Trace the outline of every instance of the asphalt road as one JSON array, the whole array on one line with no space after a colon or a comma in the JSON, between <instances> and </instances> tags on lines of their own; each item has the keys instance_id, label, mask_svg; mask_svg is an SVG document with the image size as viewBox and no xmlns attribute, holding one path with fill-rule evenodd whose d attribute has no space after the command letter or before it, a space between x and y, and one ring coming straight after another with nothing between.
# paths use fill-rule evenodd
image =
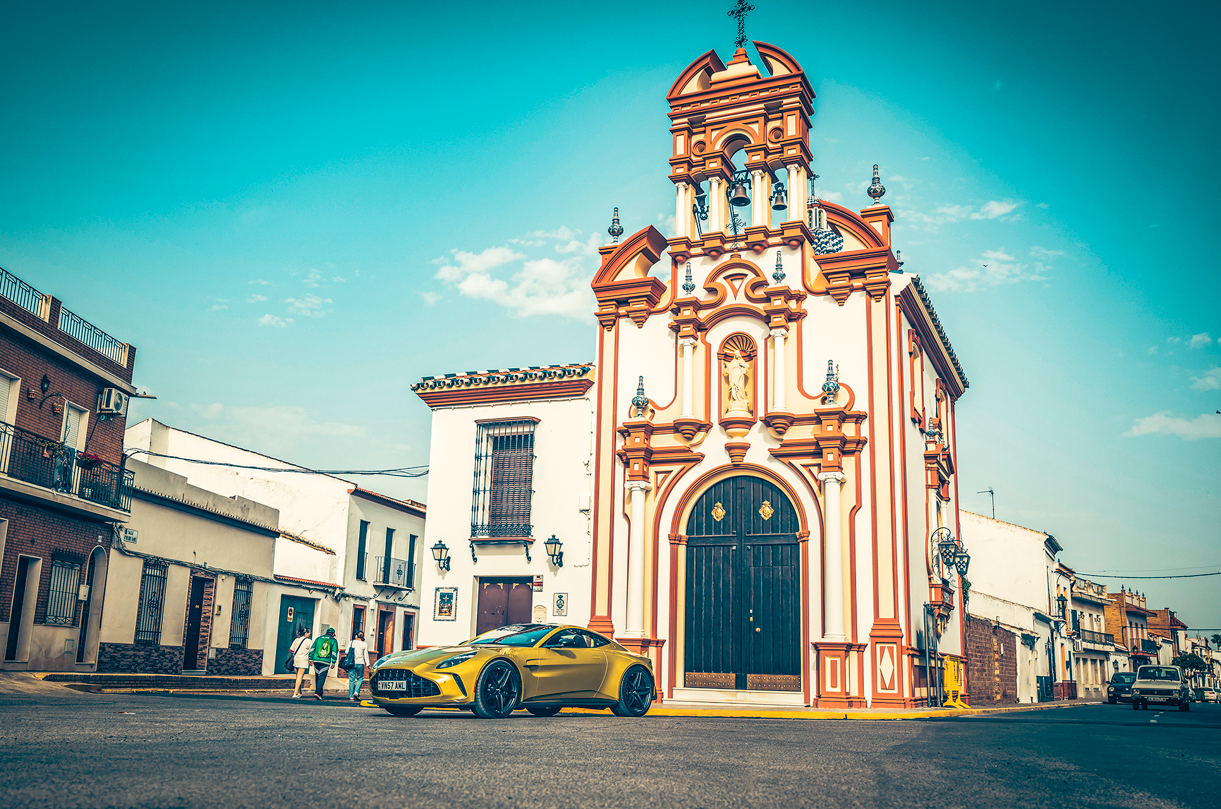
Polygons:
<instances>
[{"instance_id":1,"label":"asphalt road","mask_svg":"<svg viewBox=\"0 0 1221 809\"><path fill-rule=\"evenodd\" d=\"M343 703L223 696L79 694L1 695L0 794L4 807L311 807L415 809L429 807L683 807L910 806L1132 807L1217 806L1221 779L1221 705L1195 705L1190 713L1101 705L948 720L860 721L669 718L618 719L608 714L478 720L469 714L433 713L405 719Z\"/></svg>"}]
</instances>

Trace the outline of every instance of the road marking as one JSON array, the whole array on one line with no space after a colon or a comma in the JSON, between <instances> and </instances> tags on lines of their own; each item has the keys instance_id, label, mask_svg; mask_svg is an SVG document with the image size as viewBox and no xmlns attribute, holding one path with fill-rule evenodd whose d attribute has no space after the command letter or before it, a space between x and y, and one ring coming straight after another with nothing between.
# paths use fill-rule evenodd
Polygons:
<instances>
[{"instance_id":1,"label":"road marking","mask_svg":"<svg viewBox=\"0 0 1221 809\"><path fill-rule=\"evenodd\" d=\"M1152 719L1151 721L1150 719L1150 723L1157 723L1157 721L1156 719Z\"/></svg>"}]
</instances>

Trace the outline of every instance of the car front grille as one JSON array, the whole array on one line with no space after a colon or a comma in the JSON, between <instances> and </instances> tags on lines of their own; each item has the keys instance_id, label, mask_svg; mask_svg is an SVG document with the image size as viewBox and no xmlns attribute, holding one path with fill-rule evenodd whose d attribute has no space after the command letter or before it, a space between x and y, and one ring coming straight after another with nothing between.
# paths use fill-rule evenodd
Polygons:
<instances>
[{"instance_id":1,"label":"car front grille","mask_svg":"<svg viewBox=\"0 0 1221 809\"><path fill-rule=\"evenodd\" d=\"M420 676L409 670L403 669L385 669L376 673L371 680L371 689L374 696L394 698L415 698L437 696L441 693L439 686L435 683ZM384 690L382 685L391 681L406 681L406 690Z\"/></svg>"}]
</instances>

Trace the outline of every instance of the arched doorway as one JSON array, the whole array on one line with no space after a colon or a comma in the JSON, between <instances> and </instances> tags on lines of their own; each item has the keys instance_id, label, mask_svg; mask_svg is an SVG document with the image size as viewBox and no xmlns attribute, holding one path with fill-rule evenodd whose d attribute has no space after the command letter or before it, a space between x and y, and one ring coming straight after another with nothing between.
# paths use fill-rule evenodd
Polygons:
<instances>
[{"instance_id":1,"label":"arched doorway","mask_svg":"<svg viewBox=\"0 0 1221 809\"><path fill-rule=\"evenodd\" d=\"M801 691L801 588L800 549L796 533L802 528L790 499L774 484L762 478L743 475L718 481L699 498L689 516L687 526L684 666L686 687L783 691Z\"/></svg>"}]
</instances>

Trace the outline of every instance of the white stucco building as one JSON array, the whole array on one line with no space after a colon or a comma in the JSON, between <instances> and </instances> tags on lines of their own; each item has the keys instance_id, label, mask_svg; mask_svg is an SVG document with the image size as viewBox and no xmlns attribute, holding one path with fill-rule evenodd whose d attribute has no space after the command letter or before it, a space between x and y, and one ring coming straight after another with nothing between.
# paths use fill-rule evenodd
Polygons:
<instances>
[{"instance_id":1,"label":"white stucco building","mask_svg":"<svg viewBox=\"0 0 1221 809\"><path fill-rule=\"evenodd\" d=\"M282 595L276 605L276 672L283 673L282 662L296 627L304 624L315 634L333 626L343 644L358 630L365 630L371 656L414 646L419 609L419 577L423 552L425 508L421 503L390 498L331 475L309 472L302 467L168 426L149 418L126 429L126 454L185 477L190 484L224 496L246 498L279 511L279 535L274 541L274 580L306 588L304 595Z\"/></svg>"}]
</instances>

